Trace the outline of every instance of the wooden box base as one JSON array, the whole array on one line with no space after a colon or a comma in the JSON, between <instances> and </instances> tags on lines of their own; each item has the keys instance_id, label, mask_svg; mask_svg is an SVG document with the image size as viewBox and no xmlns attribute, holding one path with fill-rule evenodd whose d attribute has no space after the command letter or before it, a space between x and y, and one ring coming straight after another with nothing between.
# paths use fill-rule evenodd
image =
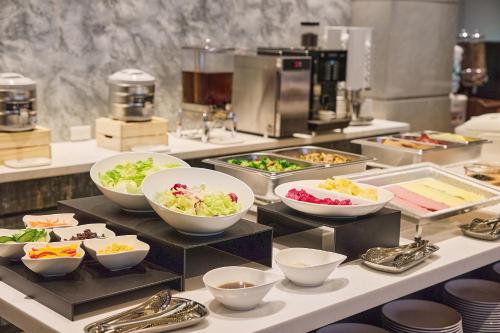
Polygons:
<instances>
[{"instance_id":1,"label":"wooden box base","mask_svg":"<svg viewBox=\"0 0 500 333\"><path fill-rule=\"evenodd\" d=\"M44 157L51 158L51 130L43 127L38 127L31 131L21 132L0 132L0 163L3 163L4 161L13 159L17 160L36 157Z\"/></svg>"},{"instance_id":2,"label":"wooden box base","mask_svg":"<svg viewBox=\"0 0 500 333\"><path fill-rule=\"evenodd\" d=\"M166 119L154 117L151 121L141 122L127 122L105 118L98 118L96 121L96 137L97 145L101 147L117 151L129 151L132 147L142 145L164 145L168 144L168 123Z\"/></svg>"}]
</instances>

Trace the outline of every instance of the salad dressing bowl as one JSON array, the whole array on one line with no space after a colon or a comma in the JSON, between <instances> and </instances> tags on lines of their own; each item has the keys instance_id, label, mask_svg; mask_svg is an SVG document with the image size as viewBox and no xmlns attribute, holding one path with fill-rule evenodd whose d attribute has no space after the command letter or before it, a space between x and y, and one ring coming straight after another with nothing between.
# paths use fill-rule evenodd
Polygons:
<instances>
[{"instance_id":1,"label":"salad dressing bowl","mask_svg":"<svg viewBox=\"0 0 500 333\"><path fill-rule=\"evenodd\" d=\"M103 194L110 200L119 206L124 210L134 212L151 212L151 208L143 193L127 193L125 189L118 189L104 186L100 177L109 171L115 169L117 165L129 162L130 163L147 160L151 158L155 167L160 167L163 165L174 164L181 168L190 168L189 164L182 160L166 154L152 153L127 152L108 157L95 163L90 170L90 175L92 180ZM158 172L153 170L151 173ZM140 190L140 186L136 189Z\"/></svg>"},{"instance_id":2,"label":"salad dressing bowl","mask_svg":"<svg viewBox=\"0 0 500 333\"><path fill-rule=\"evenodd\" d=\"M23 248L27 244L49 242L50 240L50 230L46 230L44 241L38 240L35 242L13 242L0 243L0 257L11 259L19 259L25 255ZM25 229L0 229L0 236L12 236L20 233Z\"/></svg>"},{"instance_id":3,"label":"salad dressing bowl","mask_svg":"<svg viewBox=\"0 0 500 333\"><path fill-rule=\"evenodd\" d=\"M243 182L236 178L220 172L202 168L179 168L175 169L165 169L149 176L143 181L142 189L148 201L158 215L168 224L181 233L191 236L210 236L219 234L240 220L254 203L254 194L250 187ZM170 190L175 184L181 184L185 185L189 188L195 188L203 184L210 193L224 193L228 194L233 193L237 196L237 201L239 206L237 212L229 215L211 216L205 216L191 215L168 208L159 202L158 196L165 192Z\"/></svg>"},{"instance_id":4,"label":"salad dressing bowl","mask_svg":"<svg viewBox=\"0 0 500 333\"><path fill-rule=\"evenodd\" d=\"M321 285L330 275L347 257L337 253L313 249L307 248L290 248L282 250L276 254L275 259L278 266L289 280L300 286L313 287Z\"/></svg>"},{"instance_id":5,"label":"salad dressing bowl","mask_svg":"<svg viewBox=\"0 0 500 333\"><path fill-rule=\"evenodd\" d=\"M226 266L209 271L203 277L203 281L206 287L216 300L229 309L241 311L250 310L258 306L265 296L277 282L284 278L279 275L252 268L236 266ZM239 283L243 282L253 285L248 287L242 288L230 289L221 287L230 284Z\"/></svg>"},{"instance_id":6,"label":"salad dressing bowl","mask_svg":"<svg viewBox=\"0 0 500 333\"><path fill-rule=\"evenodd\" d=\"M390 202L394 197L393 193L385 189L366 184L357 183L355 184L363 188L372 188L376 189L378 197L376 201L360 197L324 189L318 187L324 180L303 180L299 181L290 182L279 185L275 190L275 194L281 199L284 204L293 209L306 214L328 217L356 217L371 214L377 212ZM326 198L342 200L349 199L353 205L331 205L306 202L293 199L287 197L287 194L291 189L304 190L318 198Z\"/></svg>"},{"instance_id":7,"label":"salad dressing bowl","mask_svg":"<svg viewBox=\"0 0 500 333\"><path fill-rule=\"evenodd\" d=\"M81 243L73 241L68 241L66 242L40 243L28 243L23 248L25 254L21 259L24 265L32 271L45 277L60 276L70 273L77 269L84 257L85 251L80 247ZM72 257L39 258L30 258L29 253L33 248L38 248L47 246L58 247L69 246L73 244L77 245L77 252L78 256Z\"/></svg>"},{"instance_id":8,"label":"salad dressing bowl","mask_svg":"<svg viewBox=\"0 0 500 333\"><path fill-rule=\"evenodd\" d=\"M144 260L150 249L150 246L146 243L138 240L136 235L126 235L103 239L92 239L84 240L83 244L87 251L92 257L94 259L109 270L114 271L121 270L133 267L137 265ZM122 251L124 252L109 253L105 254L103 253L99 253L99 251L114 244L121 244L131 246L133 250Z\"/></svg>"}]
</instances>

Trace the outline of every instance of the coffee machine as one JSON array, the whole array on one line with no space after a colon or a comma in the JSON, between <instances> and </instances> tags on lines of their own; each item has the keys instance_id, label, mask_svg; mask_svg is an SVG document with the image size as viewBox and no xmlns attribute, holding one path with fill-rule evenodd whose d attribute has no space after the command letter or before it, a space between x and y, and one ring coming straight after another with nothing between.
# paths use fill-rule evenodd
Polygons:
<instances>
[{"instance_id":1,"label":"coffee machine","mask_svg":"<svg viewBox=\"0 0 500 333\"><path fill-rule=\"evenodd\" d=\"M235 117L231 109L231 96L233 76L233 55L234 49L212 47L208 38L204 46L182 47L182 106L178 113L177 124L177 136L200 137L202 142L209 141L212 130L216 128L228 129L233 137L235 136ZM194 131L184 127L186 118L190 119L190 124L195 124Z\"/></svg>"},{"instance_id":2,"label":"coffee machine","mask_svg":"<svg viewBox=\"0 0 500 333\"><path fill-rule=\"evenodd\" d=\"M257 54L264 55L287 56L294 56L309 57L311 60L311 68L309 80L309 90L310 90L308 107L309 111L307 132L319 132L328 131L339 128L344 128L348 126L350 120L347 116L345 111L337 113L337 97L338 83L346 80L346 74L347 52L343 50L326 50L315 48L284 48L260 47ZM311 43L311 37L307 40ZM338 118L337 115L343 115Z\"/></svg>"},{"instance_id":3,"label":"coffee machine","mask_svg":"<svg viewBox=\"0 0 500 333\"><path fill-rule=\"evenodd\" d=\"M311 65L311 57L302 55L262 54L248 53L250 54L236 54L234 58L234 70L232 94L232 106L238 122L238 131L279 138L291 136L295 133L307 133L309 114L310 85Z\"/></svg>"}]
</instances>

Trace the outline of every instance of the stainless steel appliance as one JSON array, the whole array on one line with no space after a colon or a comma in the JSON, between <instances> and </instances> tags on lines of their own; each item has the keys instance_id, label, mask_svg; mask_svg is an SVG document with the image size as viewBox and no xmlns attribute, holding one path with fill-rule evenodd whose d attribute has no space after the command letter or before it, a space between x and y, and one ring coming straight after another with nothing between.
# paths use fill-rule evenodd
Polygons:
<instances>
[{"instance_id":1,"label":"stainless steel appliance","mask_svg":"<svg viewBox=\"0 0 500 333\"><path fill-rule=\"evenodd\" d=\"M239 132L240 131L274 137L284 137L291 136L295 133L308 132L311 62L311 56L290 56L268 55L249 54L247 55L235 55L234 62L233 92L232 97L233 109L237 118Z\"/></svg>"},{"instance_id":2,"label":"stainless steel appliance","mask_svg":"<svg viewBox=\"0 0 500 333\"><path fill-rule=\"evenodd\" d=\"M340 112L337 117L337 84L346 80L347 51L343 50L335 50L292 48L284 48L262 47L258 49L258 54L265 55L292 56L311 56L310 94L309 103L309 129L314 132L330 131L334 129L348 127L350 119L345 112Z\"/></svg>"},{"instance_id":3,"label":"stainless steel appliance","mask_svg":"<svg viewBox=\"0 0 500 333\"><path fill-rule=\"evenodd\" d=\"M125 121L149 121L153 117L154 111L155 79L153 76L141 70L135 69L124 69L113 74L108 78L109 90L109 110L113 119Z\"/></svg>"},{"instance_id":4,"label":"stainless steel appliance","mask_svg":"<svg viewBox=\"0 0 500 333\"><path fill-rule=\"evenodd\" d=\"M37 119L36 89L36 85L34 81L20 74L14 73L0 73L0 131L11 132L31 130L35 128Z\"/></svg>"},{"instance_id":5,"label":"stainless steel appliance","mask_svg":"<svg viewBox=\"0 0 500 333\"><path fill-rule=\"evenodd\" d=\"M205 46L195 47L182 47L182 88L183 92L182 105L178 115L177 132L178 136L186 136L190 134L201 137L202 142L207 142L210 138L210 133L214 128L221 127L231 130L231 135L235 137L235 120L234 115L231 111L231 97L233 74L233 49L212 47L207 39ZM196 131L192 133L184 124L185 118L190 118L195 124Z\"/></svg>"}]
</instances>

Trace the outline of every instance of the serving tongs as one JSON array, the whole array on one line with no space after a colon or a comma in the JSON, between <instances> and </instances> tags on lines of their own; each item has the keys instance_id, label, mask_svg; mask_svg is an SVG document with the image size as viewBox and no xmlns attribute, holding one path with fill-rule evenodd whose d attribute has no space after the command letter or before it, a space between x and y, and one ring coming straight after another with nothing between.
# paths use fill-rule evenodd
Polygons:
<instances>
[{"instance_id":1,"label":"serving tongs","mask_svg":"<svg viewBox=\"0 0 500 333\"><path fill-rule=\"evenodd\" d=\"M361 256L362 259L376 264L384 264L399 267L404 265L413 260L415 260L424 255L429 242L428 240L421 240L405 245L390 248L380 247L371 248Z\"/></svg>"},{"instance_id":2,"label":"serving tongs","mask_svg":"<svg viewBox=\"0 0 500 333\"><path fill-rule=\"evenodd\" d=\"M193 325L204 318L208 313L207 309L201 304L191 300L175 297L171 297L170 291L163 291L150 298L142 304L132 309L91 324L85 327L85 332L90 333L117 333L140 332L156 331L159 329L165 331Z\"/></svg>"},{"instance_id":3,"label":"serving tongs","mask_svg":"<svg viewBox=\"0 0 500 333\"><path fill-rule=\"evenodd\" d=\"M469 224L464 224L459 226L465 234L470 236L475 237L486 239L495 239L500 237L500 216L495 218L485 219L478 218L474 218Z\"/></svg>"}]
</instances>

